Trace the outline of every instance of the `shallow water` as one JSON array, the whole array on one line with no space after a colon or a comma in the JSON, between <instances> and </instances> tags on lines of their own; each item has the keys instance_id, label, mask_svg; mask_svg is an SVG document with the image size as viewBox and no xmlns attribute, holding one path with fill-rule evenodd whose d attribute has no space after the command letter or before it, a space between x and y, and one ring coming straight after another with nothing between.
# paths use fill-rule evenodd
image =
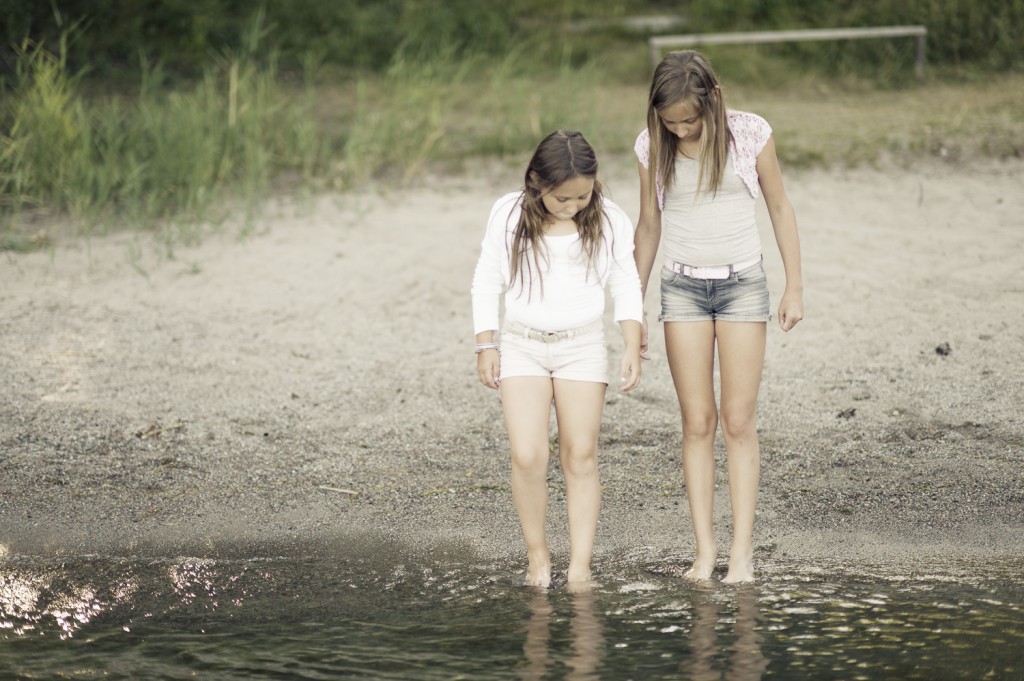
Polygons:
<instances>
[{"instance_id":1,"label":"shallow water","mask_svg":"<svg viewBox=\"0 0 1024 681\"><path fill-rule=\"evenodd\" d=\"M5 678L216 679L663 679L1024 679L1024 558L985 565L960 564L914 571L829 565L811 568L775 563L761 566L761 582L749 587L695 586L678 579L677 561L625 556L595 564L602 581L591 593L572 594L562 585L544 592L515 585L512 565L481 563L449 551L412 559L393 547L361 547L358 555L238 559L73 557L58 561L16 556L0 557L0 675Z\"/></svg>"}]
</instances>

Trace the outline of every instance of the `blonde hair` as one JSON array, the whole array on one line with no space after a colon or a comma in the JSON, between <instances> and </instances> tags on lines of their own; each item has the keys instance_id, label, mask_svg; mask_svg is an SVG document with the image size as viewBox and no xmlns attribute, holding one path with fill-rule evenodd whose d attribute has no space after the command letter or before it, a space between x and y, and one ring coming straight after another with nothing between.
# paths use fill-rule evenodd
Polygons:
<instances>
[{"instance_id":1,"label":"blonde hair","mask_svg":"<svg viewBox=\"0 0 1024 681\"><path fill-rule=\"evenodd\" d=\"M650 150L648 164L649 187L651 192L656 192L659 183L667 192L674 182L678 138L665 127L659 112L667 107L681 103L688 105L703 122L698 152L699 168L697 191L705 190L715 194L721 185L731 136L727 121L726 108L719 83L706 57L695 50L670 52L658 65L653 76L649 96L647 123L650 139Z\"/></svg>"},{"instance_id":2,"label":"blonde hair","mask_svg":"<svg viewBox=\"0 0 1024 681\"><path fill-rule=\"evenodd\" d=\"M577 177L583 177L595 180L590 202L574 216L582 252L587 262L587 275L598 254L598 248L604 237L604 219L602 187L597 178L598 164L594 150L581 133L571 130L557 130L547 136L540 142L527 167L522 193L520 217L514 229L510 257L510 277L513 284L519 279L521 290L529 279L532 294L532 270L536 266L543 296L543 283L539 274L541 258L547 258L543 245L543 234L549 214L542 201L543 194Z\"/></svg>"}]
</instances>

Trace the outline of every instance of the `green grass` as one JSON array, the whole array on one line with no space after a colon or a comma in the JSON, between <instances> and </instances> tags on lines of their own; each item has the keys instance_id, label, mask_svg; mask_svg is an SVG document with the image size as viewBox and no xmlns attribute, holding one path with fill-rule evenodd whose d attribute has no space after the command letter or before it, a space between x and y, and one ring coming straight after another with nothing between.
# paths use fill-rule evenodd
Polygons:
<instances>
[{"instance_id":1,"label":"green grass","mask_svg":"<svg viewBox=\"0 0 1024 681\"><path fill-rule=\"evenodd\" d=\"M310 184L321 175L334 150L323 139L314 113L312 89L284 84L272 58L264 65L243 54L222 54L194 84L178 89L165 89L158 69L143 68L138 93L116 96L87 96L77 77L61 61L40 47L26 44L21 52L16 81L7 87L0 116L0 228L7 232L34 228L39 223L61 217L73 223L76 230L87 233L124 225L159 225L168 221L203 221L215 218L227 199L242 199L244 205L253 206L270 185L287 172Z\"/></svg>"},{"instance_id":2,"label":"green grass","mask_svg":"<svg viewBox=\"0 0 1024 681\"><path fill-rule=\"evenodd\" d=\"M732 100L734 106L756 110L773 123L781 160L794 165L855 166L891 163L905 165L929 158L949 162L962 162L974 160L1024 158L1024 74L1002 74L978 82L934 81L897 90L871 88L861 83L802 83L785 92L747 89L736 93Z\"/></svg>"},{"instance_id":3,"label":"green grass","mask_svg":"<svg viewBox=\"0 0 1024 681\"><path fill-rule=\"evenodd\" d=\"M216 57L198 80L172 88L157 67L146 66L133 93L95 95L60 60L38 46L24 45L14 80L3 87L0 124L0 250L19 251L50 247L55 224L85 235L120 228L160 234L169 245L196 240L231 216L252 212L270 194L300 191L351 191L372 182L401 187L437 173L464 173L467 160L497 158L520 164L543 135L558 127L580 128L601 154L629 154L637 131L644 125L648 75L645 48L617 49L582 61L566 50L559 63L538 67L527 43L503 58L456 58L450 54L424 60L398 55L381 75L330 71L310 56L301 73L281 71L272 57L256 61L257 29L248 48ZM1024 157L1024 74L1008 73L975 78L960 72L934 71L926 83L886 76L882 82L853 76L826 77L799 69L774 55L755 61L725 50L714 55L730 106L759 112L773 124L781 160L790 167L909 164L929 157L947 162Z\"/></svg>"}]
</instances>

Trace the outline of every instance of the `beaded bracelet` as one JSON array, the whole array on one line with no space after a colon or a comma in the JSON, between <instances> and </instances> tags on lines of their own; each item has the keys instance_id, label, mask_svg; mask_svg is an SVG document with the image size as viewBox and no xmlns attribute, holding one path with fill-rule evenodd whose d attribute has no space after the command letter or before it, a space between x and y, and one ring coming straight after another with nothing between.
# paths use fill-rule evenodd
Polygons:
<instances>
[{"instance_id":1,"label":"beaded bracelet","mask_svg":"<svg viewBox=\"0 0 1024 681\"><path fill-rule=\"evenodd\" d=\"M476 344L475 349L475 354L478 354L485 350L492 349L498 349L498 343L484 343Z\"/></svg>"}]
</instances>

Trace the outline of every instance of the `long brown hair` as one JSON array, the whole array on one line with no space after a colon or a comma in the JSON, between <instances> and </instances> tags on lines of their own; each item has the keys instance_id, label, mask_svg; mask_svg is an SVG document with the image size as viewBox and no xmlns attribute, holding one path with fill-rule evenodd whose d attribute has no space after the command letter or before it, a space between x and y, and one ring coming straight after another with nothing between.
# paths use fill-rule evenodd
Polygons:
<instances>
[{"instance_id":1,"label":"long brown hair","mask_svg":"<svg viewBox=\"0 0 1024 681\"><path fill-rule=\"evenodd\" d=\"M594 178L594 185L590 203L573 217L578 232L580 245L587 262L588 275L598 253L598 248L604 237L603 223L604 219L602 186L597 179L598 164L594 150L580 132L572 130L558 130L551 133L540 142L526 170L519 219L513 233L510 257L511 283L519 279L521 290L529 279L532 294L532 271L535 266L540 280L541 258L547 258L543 245L544 227L550 216L542 201L543 194L577 177ZM540 289L543 296L543 281Z\"/></svg>"},{"instance_id":2,"label":"long brown hair","mask_svg":"<svg viewBox=\"0 0 1024 681\"><path fill-rule=\"evenodd\" d=\"M703 124L699 147L699 172L697 189L717 193L722 181L731 135L727 121L726 109L719 82L705 56L695 50L671 51L656 67L650 87L647 123L650 139L650 150L648 162L649 191L656 192L659 181L665 192L669 190L675 179L675 166L678 138L664 126L659 113L666 107L683 102L692 108Z\"/></svg>"}]
</instances>

